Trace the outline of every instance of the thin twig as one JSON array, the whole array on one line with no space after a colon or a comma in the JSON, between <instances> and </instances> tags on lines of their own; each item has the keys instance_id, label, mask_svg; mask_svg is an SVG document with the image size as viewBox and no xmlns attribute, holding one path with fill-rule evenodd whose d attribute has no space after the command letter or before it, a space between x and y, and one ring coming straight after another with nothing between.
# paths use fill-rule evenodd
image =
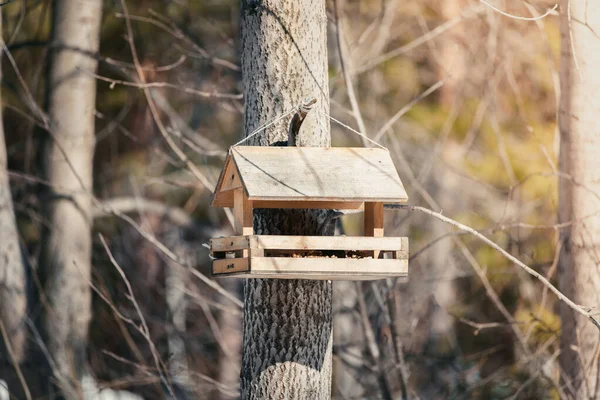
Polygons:
<instances>
[{"instance_id":1,"label":"thin twig","mask_svg":"<svg viewBox=\"0 0 600 400\"><path fill-rule=\"evenodd\" d=\"M159 131L171 149L188 168L197 179L210 191L214 191L214 184L209 181L189 159L185 153L178 147L166 130L161 120L152 96L148 87L141 87L147 100L152 116ZM140 62L134 40L133 31L129 14L125 0L121 0L127 33L127 39L138 76L138 78L143 86L147 84L144 72Z\"/></svg>"},{"instance_id":2,"label":"thin twig","mask_svg":"<svg viewBox=\"0 0 600 400\"><path fill-rule=\"evenodd\" d=\"M476 260L472 253L463 242L455 235L452 239L475 273L476 273L485 289L487 295L497 308L510 324L512 330L515 336L521 345L526 355L530 355L530 349L522 333L518 327L512 314L508 311L495 291L486 275L485 271ZM439 208L438 204L416 179L406 160L403 155L398 143L397 138L391 136L397 152L400 161L404 168L411 183L427 203L433 208Z\"/></svg>"},{"instance_id":3,"label":"thin twig","mask_svg":"<svg viewBox=\"0 0 600 400\"><path fill-rule=\"evenodd\" d=\"M169 88L178 90L190 94L207 98L215 98L231 100L239 100L243 98L243 94L235 94L203 91L177 85L167 82L148 82L140 83L122 80L119 80L99 75L91 71L83 69L80 69L80 71L92 76L97 79L111 84L110 87L113 88L116 84L127 86L143 89L152 88Z\"/></svg>"},{"instance_id":4,"label":"thin twig","mask_svg":"<svg viewBox=\"0 0 600 400\"><path fill-rule=\"evenodd\" d=\"M123 197L117 197L101 201L103 208L94 207L93 214L94 219L112 215L116 212L120 213L143 212L156 214L168 219L178 226L204 235L209 236L213 233L212 229L200 227L187 212L178 207L169 205L162 202L145 198Z\"/></svg>"},{"instance_id":5,"label":"thin twig","mask_svg":"<svg viewBox=\"0 0 600 400\"><path fill-rule=\"evenodd\" d=\"M156 368L160 376L161 380L167 387L171 395L175 397L172 386L167 378L162 371L161 366L166 369L158 354L156 347L151 338L149 329L145 319L133 292L131 285L124 272L115 259L103 236L99 234L100 240L111 262L120 275L128 290L128 298L134 306L139 317L140 317L141 327L139 330L145 337L149 344Z\"/></svg>"},{"instance_id":6,"label":"thin twig","mask_svg":"<svg viewBox=\"0 0 600 400\"><path fill-rule=\"evenodd\" d=\"M440 80L416 97L403 107L393 116L388 120L376 134L373 140L378 142L385 133L406 113L417 103L424 98L428 96L444 85L445 80Z\"/></svg>"},{"instance_id":7,"label":"thin twig","mask_svg":"<svg viewBox=\"0 0 600 400\"><path fill-rule=\"evenodd\" d=\"M468 9L461 15L438 26L426 34L396 49L390 51L378 57L371 59L364 65L352 72L354 76L365 72L393 58L406 53L431 40L457 25L463 20L471 18L486 10L484 6L478 5L478 6Z\"/></svg>"},{"instance_id":8,"label":"thin twig","mask_svg":"<svg viewBox=\"0 0 600 400\"><path fill-rule=\"evenodd\" d=\"M583 77L579 67L578 58L576 52L571 21L572 21L571 12L571 0L568 0L567 7L567 17L569 34L569 38L572 55L573 61L577 71L580 81L583 81Z\"/></svg>"},{"instance_id":9,"label":"thin twig","mask_svg":"<svg viewBox=\"0 0 600 400\"><path fill-rule=\"evenodd\" d=\"M514 400L518 399L520 394L530 385L544 372L544 368L539 368L528 380L523 383L513 395L507 400ZM554 353L546 362L544 366L545 367L553 363L560 354L560 349L557 349Z\"/></svg>"},{"instance_id":10,"label":"thin twig","mask_svg":"<svg viewBox=\"0 0 600 400\"><path fill-rule=\"evenodd\" d=\"M495 322L485 323L480 323L473 321L469 320L465 318L455 316L459 321L465 324L474 328L475 329L474 334L474 335L478 335L482 330L489 329L500 328L504 328L506 327L506 323L499 323Z\"/></svg>"},{"instance_id":11,"label":"thin twig","mask_svg":"<svg viewBox=\"0 0 600 400\"><path fill-rule=\"evenodd\" d=\"M342 0L334 0L334 10L336 22L336 27L337 33L336 37L337 41L341 67L347 91L348 96L352 109L354 118L355 118L361 133L361 138L364 146L367 147L367 142L364 136L366 136L366 128L358 103L357 98L355 93L349 68L348 69L343 39L342 19L339 10L338 2Z\"/></svg>"},{"instance_id":12,"label":"thin twig","mask_svg":"<svg viewBox=\"0 0 600 400\"><path fill-rule=\"evenodd\" d=\"M534 17L523 17L514 15L503 11L484 0L479 0L479 1L492 9L497 12L507 17L514 19L526 21L534 21L542 19L551 14L558 8L558 4L555 4L553 8L547 10L547 12L542 15Z\"/></svg>"}]
</instances>

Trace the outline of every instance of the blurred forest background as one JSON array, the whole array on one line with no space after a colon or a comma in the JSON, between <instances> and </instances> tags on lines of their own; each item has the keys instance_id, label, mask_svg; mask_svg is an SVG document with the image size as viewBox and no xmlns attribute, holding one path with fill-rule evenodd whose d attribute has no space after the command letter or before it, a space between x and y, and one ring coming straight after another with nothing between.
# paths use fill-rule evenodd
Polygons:
<instances>
[{"instance_id":1,"label":"blurred forest background","mask_svg":"<svg viewBox=\"0 0 600 400\"><path fill-rule=\"evenodd\" d=\"M209 279L210 260L204 242L233 231L224 210L208 207L228 147L243 137L243 106L239 52L239 3L232 0L131 0L127 2L139 61L144 71L148 89L166 131L203 175L204 183L170 149L157 127L133 63L122 3L108 0L103 2L99 51L90 55L98 60L97 79L93 184L94 202L92 244L92 308L87 355L89 375L104 394L124 390L151 400L170 396L161 378L166 374L177 384L177 398L225 399L237 397L241 332L240 282ZM560 41L557 11L533 22L509 18L477 0L338 1L340 22L336 21L333 2L328 1L331 116L357 128L347 90L350 77L368 136L388 147L413 204L425 206L475 228L554 282L557 262L557 114ZM397 399L404 383L411 398L559 399L561 391L557 358L561 325L555 296L485 244L424 215L388 209L386 235L411 237L410 282L334 283L334 399L383 398L389 392ZM1 92L9 178L21 245L35 285L45 227L41 143L46 132L34 109L47 104L47 72L52 33L51 0L17 0L2 6L2 34L6 44ZM545 13L556 4L550 0L500 1L491 3L508 13L531 18ZM361 138L332 122L333 146L362 146ZM349 234L361 234L360 217L344 216L339 229ZM28 330L34 330L42 305L29 308ZM26 360L20 364L24 377L40 365ZM8 353L0 354L0 371L12 368ZM25 345L30 353L40 339L30 332ZM19 379L12 380L9 388L20 391ZM402 335L392 339L391 326ZM168 251L186 263L174 262Z\"/></svg>"}]
</instances>

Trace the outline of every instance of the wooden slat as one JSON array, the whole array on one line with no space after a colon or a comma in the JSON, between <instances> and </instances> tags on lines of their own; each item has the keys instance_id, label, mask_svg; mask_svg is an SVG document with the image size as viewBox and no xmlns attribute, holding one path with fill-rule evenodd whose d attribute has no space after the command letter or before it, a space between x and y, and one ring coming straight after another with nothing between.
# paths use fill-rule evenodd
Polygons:
<instances>
[{"instance_id":1,"label":"wooden slat","mask_svg":"<svg viewBox=\"0 0 600 400\"><path fill-rule=\"evenodd\" d=\"M384 203L378 202L366 202L364 205L364 235L367 236L379 237L383 237L384 233L383 204ZM375 250L371 255L375 258L379 258L379 251Z\"/></svg>"},{"instance_id":2,"label":"wooden slat","mask_svg":"<svg viewBox=\"0 0 600 400\"><path fill-rule=\"evenodd\" d=\"M253 204L248 199L242 187L234 190L234 229L237 235L253 235Z\"/></svg>"},{"instance_id":3,"label":"wooden slat","mask_svg":"<svg viewBox=\"0 0 600 400\"><path fill-rule=\"evenodd\" d=\"M252 257L250 272L246 273L246 277L276 278L285 279L310 279L351 280L361 280L382 279L392 277L408 277L408 263L406 259L401 260L391 259L343 259L321 258L298 258L276 257ZM229 273L240 272L231 268Z\"/></svg>"},{"instance_id":4,"label":"wooden slat","mask_svg":"<svg viewBox=\"0 0 600 400\"><path fill-rule=\"evenodd\" d=\"M211 252L228 252L238 250L249 249L249 238L253 236L231 236L233 237L214 238L210 239L210 248Z\"/></svg>"},{"instance_id":5,"label":"wooden slat","mask_svg":"<svg viewBox=\"0 0 600 400\"><path fill-rule=\"evenodd\" d=\"M255 248L279 250L337 250L360 251L376 250L395 251L408 251L408 238L398 237L366 237L344 236L287 236L265 235L255 235L250 238L250 247Z\"/></svg>"},{"instance_id":6,"label":"wooden slat","mask_svg":"<svg viewBox=\"0 0 600 400\"><path fill-rule=\"evenodd\" d=\"M374 201L393 203L404 202L408 199L397 173L388 151L383 149L365 148L277 147L241 146L232 148L231 154L250 200L351 201L357 202Z\"/></svg>"},{"instance_id":7,"label":"wooden slat","mask_svg":"<svg viewBox=\"0 0 600 400\"><path fill-rule=\"evenodd\" d=\"M306 209L329 209L352 210L362 209L364 203L352 201L350 202L342 201L309 201L301 200L285 201L275 200L277 201L269 200L253 200L254 208L277 208L288 209L292 208L299 209L305 208Z\"/></svg>"},{"instance_id":8,"label":"wooden slat","mask_svg":"<svg viewBox=\"0 0 600 400\"><path fill-rule=\"evenodd\" d=\"M234 258L232 259L227 259L213 260L212 267L213 275L228 274L234 273L245 272L249 271L249 258Z\"/></svg>"},{"instance_id":9,"label":"wooden slat","mask_svg":"<svg viewBox=\"0 0 600 400\"><path fill-rule=\"evenodd\" d=\"M364 235L366 236L383 237L384 231L383 208L383 203L379 202L366 202L364 208L365 209L364 216Z\"/></svg>"},{"instance_id":10,"label":"wooden slat","mask_svg":"<svg viewBox=\"0 0 600 400\"><path fill-rule=\"evenodd\" d=\"M307 276L306 274L296 273L292 273L280 274L276 276L272 274L262 274L254 272L239 272L241 273L221 274L215 277L222 278L255 279L292 279L315 280L347 281L366 281L384 279L389 278L386 276L362 275L337 275L333 274L329 275L325 274L318 274ZM408 276L394 276L393 278L402 283L406 283L409 281Z\"/></svg>"}]
</instances>

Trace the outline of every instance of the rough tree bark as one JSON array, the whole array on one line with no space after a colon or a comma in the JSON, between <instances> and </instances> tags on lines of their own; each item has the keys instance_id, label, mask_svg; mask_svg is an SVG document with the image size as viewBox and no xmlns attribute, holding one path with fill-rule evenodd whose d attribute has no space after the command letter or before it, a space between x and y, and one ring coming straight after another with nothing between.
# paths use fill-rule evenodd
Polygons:
<instances>
[{"instance_id":1,"label":"rough tree bark","mask_svg":"<svg viewBox=\"0 0 600 400\"><path fill-rule=\"evenodd\" d=\"M44 150L44 171L51 188L45 203L45 216L49 222L49 228L44 234L40 265L43 269L47 307L44 312L43 325L47 347L56 368L54 372L61 388L67 397L72 398L80 389L80 382L87 370L87 348L88 325L91 318L91 237L92 215L91 207L93 160L95 146L94 117L96 90L96 80L85 71L96 71L97 61L84 53L98 51L102 4L101 0L70 1L58 0L53 3L53 50L48 80L48 110L52 134L46 142Z\"/></svg>"},{"instance_id":2,"label":"rough tree bark","mask_svg":"<svg viewBox=\"0 0 600 400\"><path fill-rule=\"evenodd\" d=\"M318 101L302 126L296 141L297 146L328 146L330 142L328 114L329 110L326 34L327 21L324 0L279 1L275 0L242 0L241 33L243 86L245 101L245 129L246 135L303 102L306 97L316 97ZM290 399L329 399L331 395L332 298L332 286L330 281L272 280L253 279L245 282L244 292L243 349L241 373L241 392L243 399L285 398ZM301 210L263 210L255 213L254 225L256 234L293 234L316 235L333 233L333 225L327 221L325 212ZM277 142L287 142L288 125L291 116L277 122L249 141L254 145L271 145Z\"/></svg>"},{"instance_id":3,"label":"rough tree bark","mask_svg":"<svg viewBox=\"0 0 600 400\"><path fill-rule=\"evenodd\" d=\"M14 362L18 363L22 361L25 351L25 345L26 329L25 320L27 316L26 272L19 244L19 237L9 184L6 146L2 121L2 110L0 107L0 325L0 333L3 329L8 339L8 343L4 342L3 335L0 335L0 378L7 379L9 373L4 371L5 366L11 369L10 365ZM0 12L0 36L2 31L2 20ZM12 351L12 357L8 354L7 347ZM2 71L0 67L0 80L2 77Z\"/></svg>"},{"instance_id":4,"label":"rough tree bark","mask_svg":"<svg viewBox=\"0 0 600 400\"><path fill-rule=\"evenodd\" d=\"M562 291L577 303L596 308L600 302L600 184L600 134L598 120L600 113L599 95L600 91L600 39L591 27L600 27L600 7L585 0L562 0L560 21L561 27L561 92L559 122L560 132L560 170L564 175L560 175L559 194L559 222L573 221L572 225L561 231L562 248L559 265L559 283ZM600 393L599 358L600 333L587 319L573 313L573 311L561 303L561 316L562 322L560 363L568 397L579 399L597 398Z\"/></svg>"}]
</instances>

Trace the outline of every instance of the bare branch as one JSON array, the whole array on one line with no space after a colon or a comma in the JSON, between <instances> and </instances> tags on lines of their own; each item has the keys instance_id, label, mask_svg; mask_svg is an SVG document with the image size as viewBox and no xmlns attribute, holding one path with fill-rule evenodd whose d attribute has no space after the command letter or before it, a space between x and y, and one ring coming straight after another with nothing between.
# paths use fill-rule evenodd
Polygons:
<instances>
[{"instance_id":1,"label":"bare branch","mask_svg":"<svg viewBox=\"0 0 600 400\"><path fill-rule=\"evenodd\" d=\"M384 206L389 209L402 209L412 211L418 211L434 217L461 230L470 233L496 250L506 258L518 266L537 279L557 296L563 302L576 312L586 317L600 330L600 324L592 315L590 310L576 304L561 292L544 277L539 273L528 266L509 253L493 241L472 228L458 222L439 213L423 207L410 205L389 204Z\"/></svg>"},{"instance_id":2,"label":"bare branch","mask_svg":"<svg viewBox=\"0 0 600 400\"><path fill-rule=\"evenodd\" d=\"M120 275L128 290L128 298L134 306L141 322L141 326L139 330L145 337L150 347L157 371L159 374L164 385L166 385L171 395L174 396L172 385L163 373L163 369L166 370L164 363L161 359L156 348L150 336L150 332L145 319L133 292L131 285L124 272L117 262L109 248L103 236L99 234L100 240L111 262Z\"/></svg>"},{"instance_id":3,"label":"bare branch","mask_svg":"<svg viewBox=\"0 0 600 400\"><path fill-rule=\"evenodd\" d=\"M383 125L380 129L375 135L373 141L378 142L385 133L405 114L417 103L424 98L428 96L444 85L445 80L440 80L437 82L422 93L413 99L407 104L403 107Z\"/></svg>"},{"instance_id":4,"label":"bare branch","mask_svg":"<svg viewBox=\"0 0 600 400\"><path fill-rule=\"evenodd\" d=\"M242 94L234 94L214 92L208 92L177 85L167 82L149 82L139 83L128 81L114 79L99 75L91 71L81 70L83 72L105 82L111 83L110 87L113 88L116 84L144 89L151 88L169 88L178 90L190 94L207 98L214 98L232 100L239 100L243 98Z\"/></svg>"},{"instance_id":5,"label":"bare branch","mask_svg":"<svg viewBox=\"0 0 600 400\"><path fill-rule=\"evenodd\" d=\"M558 4L555 4L553 8L548 10L542 15L534 17L522 17L507 13L503 11L491 4L484 0L479 0L479 1L492 9L497 12L507 17L514 19L528 21L534 21L542 19L549 15L554 14L554 11L558 8Z\"/></svg>"},{"instance_id":6,"label":"bare branch","mask_svg":"<svg viewBox=\"0 0 600 400\"><path fill-rule=\"evenodd\" d=\"M363 146L367 147L367 141L363 135L367 136L366 128L358 103L349 69L347 65L348 61L346 58L346 54L345 50L341 15L340 15L338 2L343 0L334 0L334 10L335 14L337 35L336 35L340 59L340 62L347 91L349 100L351 104L353 115L358 125L361 136Z\"/></svg>"}]
</instances>

